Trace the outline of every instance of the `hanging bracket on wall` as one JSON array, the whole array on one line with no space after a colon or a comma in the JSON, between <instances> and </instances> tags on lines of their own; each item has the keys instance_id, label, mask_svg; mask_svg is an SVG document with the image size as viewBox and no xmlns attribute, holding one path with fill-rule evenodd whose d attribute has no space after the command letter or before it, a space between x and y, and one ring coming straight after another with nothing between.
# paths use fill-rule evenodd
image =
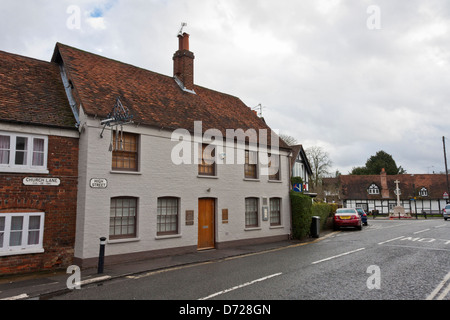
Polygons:
<instances>
[{"instance_id":1,"label":"hanging bracket on wall","mask_svg":"<svg viewBox=\"0 0 450 320\"><path fill-rule=\"evenodd\" d=\"M133 123L132 119L133 117L128 108L124 106L121 102L120 97L118 97L114 106L111 112L107 115L107 119L103 120L100 122L103 127L100 137L103 138L103 134L106 127L111 127L111 143L108 151L119 150L123 150L123 126L129 124ZM120 125L120 130L118 129Z\"/></svg>"}]
</instances>

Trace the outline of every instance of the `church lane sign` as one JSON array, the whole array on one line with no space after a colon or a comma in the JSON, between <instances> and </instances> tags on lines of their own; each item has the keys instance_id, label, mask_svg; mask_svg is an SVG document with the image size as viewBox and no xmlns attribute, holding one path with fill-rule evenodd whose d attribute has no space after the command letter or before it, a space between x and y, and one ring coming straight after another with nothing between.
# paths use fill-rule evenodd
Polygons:
<instances>
[{"instance_id":1,"label":"church lane sign","mask_svg":"<svg viewBox=\"0 0 450 320\"><path fill-rule=\"evenodd\" d=\"M23 184L27 186L59 186L61 182L59 178L51 178L33 177L25 177L23 180Z\"/></svg>"}]
</instances>

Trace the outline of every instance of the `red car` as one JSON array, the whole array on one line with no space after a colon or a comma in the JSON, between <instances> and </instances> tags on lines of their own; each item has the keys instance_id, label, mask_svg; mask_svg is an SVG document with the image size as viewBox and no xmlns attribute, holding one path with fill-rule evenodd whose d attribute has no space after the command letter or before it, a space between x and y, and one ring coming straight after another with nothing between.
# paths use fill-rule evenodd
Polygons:
<instances>
[{"instance_id":1,"label":"red car","mask_svg":"<svg viewBox=\"0 0 450 320\"><path fill-rule=\"evenodd\" d=\"M342 227L354 227L361 231L362 227L362 221L360 216L356 209L352 208L341 208L336 210L336 212L334 216L334 230L338 230Z\"/></svg>"}]
</instances>

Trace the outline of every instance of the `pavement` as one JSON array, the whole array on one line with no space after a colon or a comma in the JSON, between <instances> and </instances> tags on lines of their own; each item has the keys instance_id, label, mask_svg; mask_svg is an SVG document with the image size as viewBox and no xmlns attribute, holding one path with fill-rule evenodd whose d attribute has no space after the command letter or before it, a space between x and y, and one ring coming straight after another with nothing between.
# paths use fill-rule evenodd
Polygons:
<instances>
[{"instance_id":1,"label":"pavement","mask_svg":"<svg viewBox=\"0 0 450 320\"><path fill-rule=\"evenodd\" d=\"M199 251L192 253L162 257L113 265L105 265L103 273L99 274L97 268L93 268L80 270L80 283L75 283L75 272L63 270L52 272L38 273L0 277L0 300L47 300L52 297L66 293L73 289L69 289L67 283L72 286L77 285L81 288L88 285L99 284L106 281L123 277L139 275L140 274L213 261L218 261L232 257L261 253L315 242L326 237L331 231L321 231L320 238L306 238L302 240L289 240L278 242L242 246L230 248Z\"/></svg>"}]
</instances>

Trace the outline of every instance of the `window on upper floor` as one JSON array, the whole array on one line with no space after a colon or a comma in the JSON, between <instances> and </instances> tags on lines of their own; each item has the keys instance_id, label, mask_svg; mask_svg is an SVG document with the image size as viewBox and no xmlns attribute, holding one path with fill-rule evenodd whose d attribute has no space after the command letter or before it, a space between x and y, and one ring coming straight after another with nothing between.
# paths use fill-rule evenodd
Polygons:
<instances>
[{"instance_id":1,"label":"window on upper floor","mask_svg":"<svg viewBox=\"0 0 450 320\"><path fill-rule=\"evenodd\" d=\"M297 162L294 163L292 175L294 177L301 177L302 179L306 178L304 176L304 169L303 164L297 161Z\"/></svg>"},{"instance_id":2,"label":"window on upper floor","mask_svg":"<svg viewBox=\"0 0 450 320\"><path fill-rule=\"evenodd\" d=\"M372 183L367 190L368 194L379 194L380 192L379 187L374 183Z\"/></svg>"},{"instance_id":3,"label":"window on upper floor","mask_svg":"<svg viewBox=\"0 0 450 320\"><path fill-rule=\"evenodd\" d=\"M423 187L422 187L419 192L419 196L426 197L428 196L428 192L427 188Z\"/></svg>"},{"instance_id":4,"label":"window on upper floor","mask_svg":"<svg viewBox=\"0 0 450 320\"><path fill-rule=\"evenodd\" d=\"M280 180L280 155L273 154L275 155L268 154L269 160L268 168L269 172L269 180Z\"/></svg>"},{"instance_id":5,"label":"window on upper floor","mask_svg":"<svg viewBox=\"0 0 450 320\"><path fill-rule=\"evenodd\" d=\"M210 176L215 176L216 174L215 152L215 148L211 149L213 146L207 147L209 146L205 144L201 144L200 146L199 144L199 152L198 173L199 175Z\"/></svg>"},{"instance_id":6,"label":"window on upper floor","mask_svg":"<svg viewBox=\"0 0 450 320\"><path fill-rule=\"evenodd\" d=\"M258 178L257 166L258 160L258 156L256 151L253 151L245 150L245 161L244 168L245 178L256 179Z\"/></svg>"},{"instance_id":7,"label":"window on upper floor","mask_svg":"<svg viewBox=\"0 0 450 320\"><path fill-rule=\"evenodd\" d=\"M127 133L124 132L122 136L118 139L113 140L114 144L112 154L112 170L123 171L138 171L138 160L139 156L138 152L139 146L139 137L137 134Z\"/></svg>"},{"instance_id":8,"label":"window on upper floor","mask_svg":"<svg viewBox=\"0 0 450 320\"><path fill-rule=\"evenodd\" d=\"M0 171L7 172L24 172L47 171L48 138L49 137L28 134L14 133L0 132Z\"/></svg>"}]
</instances>

